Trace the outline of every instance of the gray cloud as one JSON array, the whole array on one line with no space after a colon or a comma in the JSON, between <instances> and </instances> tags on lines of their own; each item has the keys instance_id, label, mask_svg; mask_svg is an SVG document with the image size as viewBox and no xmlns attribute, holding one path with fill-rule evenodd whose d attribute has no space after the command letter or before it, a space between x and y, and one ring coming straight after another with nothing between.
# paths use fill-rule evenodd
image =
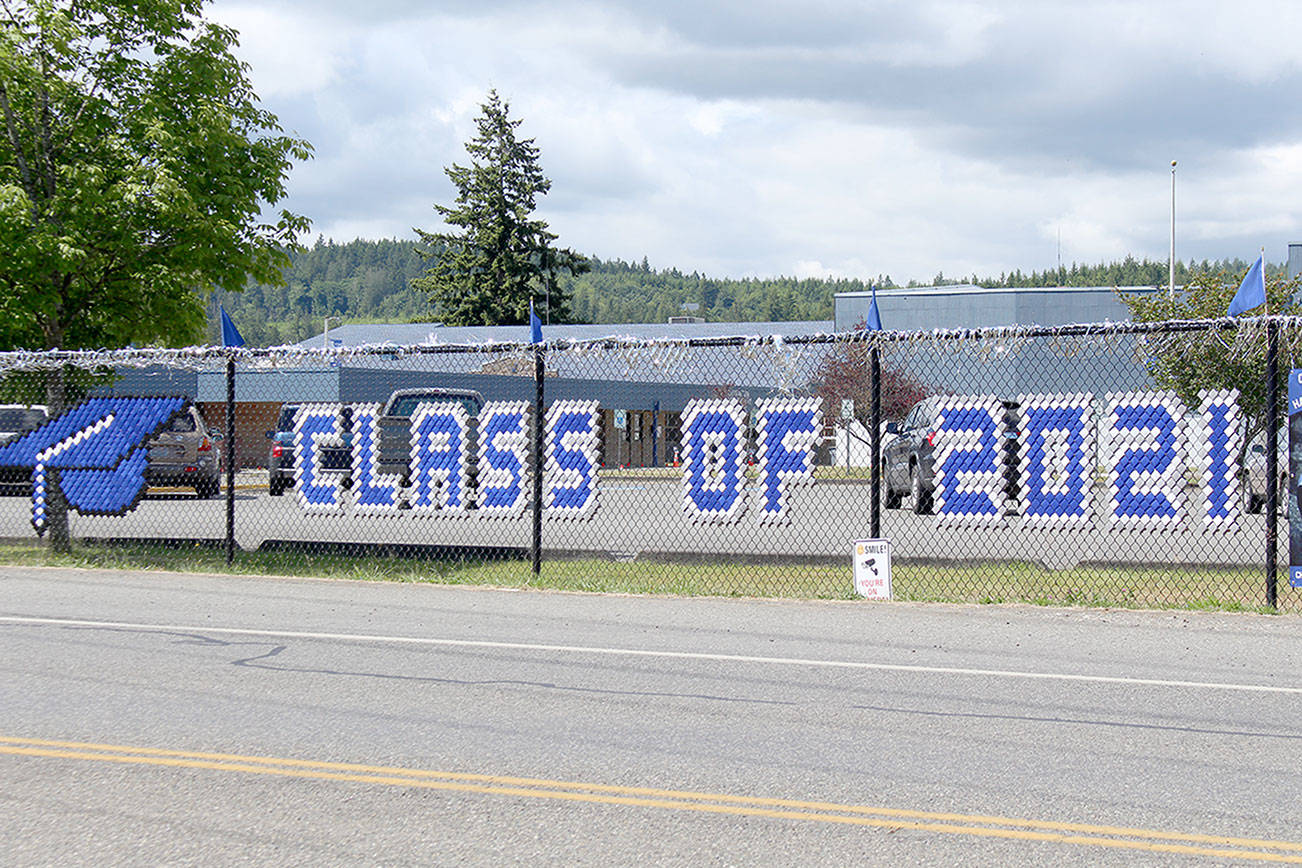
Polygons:
<instances>
[{"instance_id":1,"label":"gray cloud","mask_svg":"<svg viewBox=\"0 0 1302 868\"><path fill-rule=\"evenodd\" d=\"M1165 166L1175 157L1181 163L1181 257L1239 256L1263 242L1279 246L1302 233L1289 203L1302 193L1302 130L1287 101L1302 82L1302 49L1274 36L1302 22L1290 4L1201 5L915 2L587 2L583 0L345 3L340 0L217 0L214 16L229 15L241 24L256 87L285 125L314 142L317 157L291 176L291 206L315 219L319 231L409 236L410 227L434 228L433 204L452 197L442 167L466 159L462 145L488 87L497 87L538 143L554 189L540 207L567 245L605 257L650 258L659 264L735 275L789 273L799 267L860 276L885 272L901 279L1052 266L1060 228L1067 260L1165 255L1169 198Z\"/></svg>"},{"instance_id":2,"label":"gray cloud","mask_svg":"<svg viewBox=\"0 0 1302 868\"><path fill-rule=\"evenodd\" d=\"M982 54L948 64L943 54L902 63L878 57L866 41L855 51L809 52L799 38L784 43L762 40L737 49L735 38L712 44L686 43L659 50L610 52L603 60L613 76L629 86L665 90L704 100L800 100L833 105L861 120L921 126L928 134L989 160L1021 164L1066 159L1094 168L1132 169L1161 162L1168 153L1205 154L1291 140L1302 131L1302 116L1287 110L1280 98L1302 86L1302 71L1295 68L1266 80L1243 79L1196 61L1183 66L1143 53L1112 55L1093 42L1069 47L1067 59L1053 52L1058 35L995 27ZM1081 67L1093 63L1100 67L1098 91L1064 74L1063 66ZM916 28L894 24L894 33L916 32ZM842 30L842 45L848 44L852 27ZM781 30L773 21L767 30Z\"/></svg>"}]
</instances>

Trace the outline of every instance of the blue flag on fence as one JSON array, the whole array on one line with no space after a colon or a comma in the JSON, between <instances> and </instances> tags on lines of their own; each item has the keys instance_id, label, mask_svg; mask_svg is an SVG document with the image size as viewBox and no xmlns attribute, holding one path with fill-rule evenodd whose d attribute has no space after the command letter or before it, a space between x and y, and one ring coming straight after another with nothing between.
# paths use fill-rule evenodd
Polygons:
<instances>
[{"instance_id":1,"label":"blue flag on fence","mask_svg":"<svg viewBox=\"0 0 1302 868\"><path fill-rule=\"evenodd\" d=\"M1229 316L1235 316L1266 303L1266 297L1264 279L1263 254L1256 261L1248 271L1230 304L1227 312Z\"/></svg>"},{"instance_id":2,"label":"blue flag on fence","mask_svg":"<svg viewBox=\"0 0 1302 868\"><path fill-rule=\"evenodd\" d=\"M540 344L543 342L542 333L542 325L541 321L535 313L533 301L531 299L530 307L531 344Z\"/></svg>"},{"instance_id":3,"label":"blue flag on fence","mask_svg":"<svg viewBox=\"0 0 1302 868\"><path fill-rule=\"evenodd\" d=\"M222 345L225 347L240 347L245 345L245 342L227 313L223 306L219 306L220 310L220 314L222 337Z\"/></svg>"},{"instance_id":4,"label":"blue flag on fence","mask_svg":"<svg viewBox=\"0 0 1302 868\"><path fill-rule=\"evenodd\" d=\"M874 287L873 286L871 304L866 319L866 330L882 330L882 325Z\"/></svg>"}]
</instances>

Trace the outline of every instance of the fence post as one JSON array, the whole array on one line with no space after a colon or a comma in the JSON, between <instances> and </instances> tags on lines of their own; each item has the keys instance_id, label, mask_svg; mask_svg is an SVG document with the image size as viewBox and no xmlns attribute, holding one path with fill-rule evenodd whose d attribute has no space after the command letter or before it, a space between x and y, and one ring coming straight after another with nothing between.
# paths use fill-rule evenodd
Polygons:
<instances>
[{"instance_id":1,"label":"fence post","mask_svg":"<svg viewBox=\"0 0 1302 868\"><path fill-rule=\"evenodd\" d=\"M235 499L235 469L237 459L235 429L235 372L236 364L233 357L228 357L226 368L226 435L225 439L226 471L226 538L225 542L226 562L228 566L233 563L235 546L234 525Z\"/></svg>"},{"instance_id":2,"label":"fence post","mask_svg":"<svg viewBox=\"0 0 1302 868\"><path fill-rule=\"evenodd\" d=\"M1266 513L1266 604L1273 609L1277 606L1277 516L1279 496L1277 488L1278 466L1278 454L1277 443L1279 431L1278 416L1279 405L1278 356L1279 323L1271 319L1267 324L1266 388L1267 394L1266 473L1265 509Z\"/></svg>"},{"instance_id":3,"label":"fence post","mask_svg":"<svg viewBox=\"0 0 1302 868\"><path fill-rule=\"evenodd\" d=\"M881 420L881 383L880 350L875 344L870 348L871 372L870 453L870 480L871 486L870 503L871 520L870 518L871 538L876 539L880 538L881 450L880 436ZM847 431L846 447L849 452L849 439Z\"/></svg>"},{"instance_id":4,"label":"fence post","mask_svg":"<svg viewBox=\"0 0 1302 868\"><path fill-rule=\"evenodd\" d=\"M533 443L532 516L531 567L533 576L539 576L541 567L543 488L543 459L545 426L544 405L545 345L537 343L534 347L534 365L535 387Z\"/></svg>"},{"instance_id":5,"label":"fence post","mask_svg":"<svg viewBox=\"0 0 1302 868\"><path fill-rule=\"evenodd\" d=\"M658 442L658 421L660 413L660 404L659 400L655 400L653 404L651 431L651 464L652 468L658 467L658 458L657 454Z\"/></svg>"}]
</instances>

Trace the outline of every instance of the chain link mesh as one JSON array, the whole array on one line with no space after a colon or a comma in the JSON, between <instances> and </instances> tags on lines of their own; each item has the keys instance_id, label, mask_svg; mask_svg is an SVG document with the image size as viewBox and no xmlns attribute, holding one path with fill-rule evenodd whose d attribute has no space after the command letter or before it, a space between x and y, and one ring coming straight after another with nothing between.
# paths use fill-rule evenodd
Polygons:
<instances>
[{"instance_id":1,"label":"chain link mesh","mask_svg":"<svg viewBox=\"0 0 1302 868\"><path fill-rule=\"evenodd\" d=\"M1280 455L1275 517L1267 500L1265 436L1247 424L1261 418L1262 382L1220 377L1240 391L1207 387L1184 397L1162 388L1159 359L1216 357L1250 371L1265 355L1267 319L1210 322L717 339L344 348L329 351L209 349L0 354L0 414L0 536L12 540L225 548L234 560L265 552L407 561L430 578L515 584L554 580L566 587L671 593L850 597L852 543L875 535L892 541L895 598L1134 606L1263 607L1267 602L1268 527L1278 520L1276 606L1297 611L1302 599L1288 581L1289 528L1302 528L1286 445ZM1281 372L1293 367L1302 328L1291 318L1277 318Z\"/></svg>"}]
</instances>

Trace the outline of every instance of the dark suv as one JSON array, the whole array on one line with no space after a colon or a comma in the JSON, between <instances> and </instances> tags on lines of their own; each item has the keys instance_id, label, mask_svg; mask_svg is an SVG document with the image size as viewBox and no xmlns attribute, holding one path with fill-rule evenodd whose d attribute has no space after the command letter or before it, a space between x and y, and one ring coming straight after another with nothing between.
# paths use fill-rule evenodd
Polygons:
<instances>
[{"instance_id":1,"label":"dark suv","mask_svg":"<svg viewBox=\"0 0 1302 868\"><path fill-rule=\"evenodd\" d=\"M294 454L293 433L295 417L300 405L294 404L284 404L281 408L275 429L267 431L266 436L271 441L268 458L269 482L269 495L280 496L286 488L292 486L294 481Z\"/></svg>"},{"instance_id":2,"label":"dark suv","mask_svg":"<svg viewBox=\"0 0 1302 868\"><path fill-rule=\"evenodd\" d=\"M270 496L279 496L288 488L294 486L295 460L294 435L295 418L301 404L284 404L281 409L275 430L268 431L266 435L271 442L268 458L269 492ZM352 408L345 404L341 410L342 421L341 426L342 436L337 444L325 444L320 448L321 470L344 475L346 484L351 474L352 460L351 452L352 444Z\"/></svg>"},{"instance_id":3,"label":"dark suv","mask_svg":"<svg viewBox=\"0 0 1302 868\"><path fill-rule=\"evenodd\" d=\"M905 494L912 498L912 507L915 514L926 515L933 513L935 440L938 429L938 410L941 396L932 396L916 404L898 426L888 426L888 431L897 435L882 447L883 507L899 508ZM1002 402L1006 426L1002 458L1005 489L1012 500L1018 496L1018 402L1006 400Z\"/></svg>"},{"instance_id":4,"label":"dark suv","mask_svg":"<svg viewBox=\"0 0 1302 868\"><path fill-rule=\"evenodd\" d=\"M934 459L934 442L937 431L937 409L940 397L934 396L925 399L914 406L894 430L895 435L882 449L883 504L884 508L899 508L906 492L911 495L915 514L931 514L934 485L933 465Z\"/></svg>"}]
</instances>

